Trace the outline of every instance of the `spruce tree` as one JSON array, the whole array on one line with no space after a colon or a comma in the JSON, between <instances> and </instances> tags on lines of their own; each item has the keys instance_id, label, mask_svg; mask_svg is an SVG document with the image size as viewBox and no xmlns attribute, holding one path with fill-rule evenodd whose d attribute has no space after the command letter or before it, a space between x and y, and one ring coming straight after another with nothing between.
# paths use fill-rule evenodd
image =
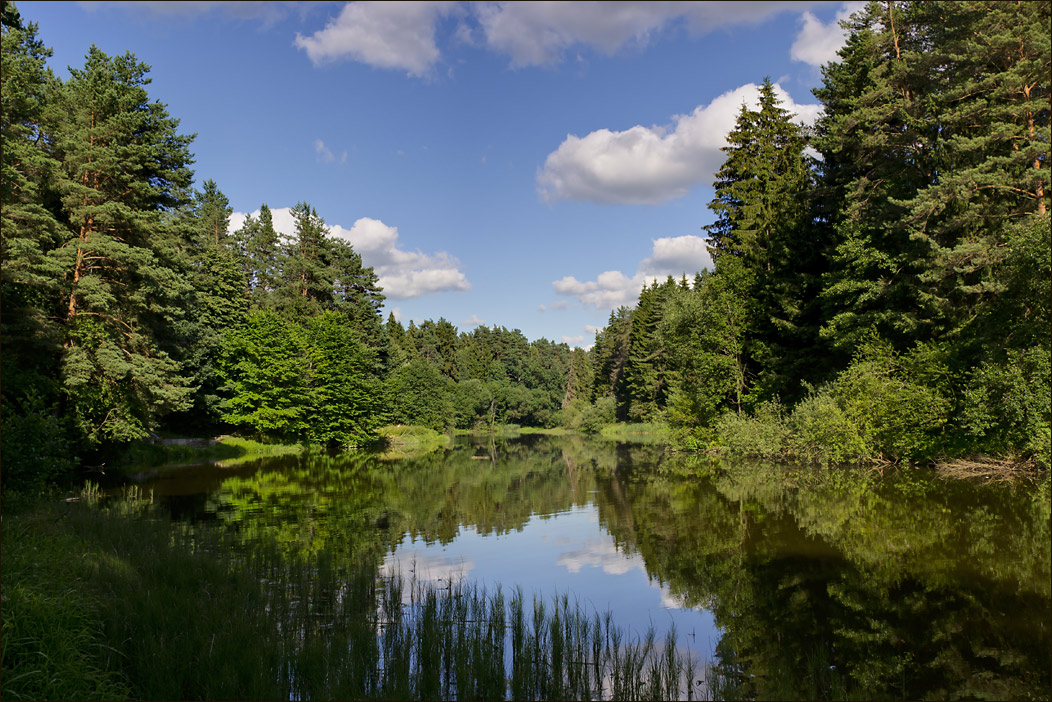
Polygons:
<instances>
[{"instance_id":1,"label":"spruce tree","mask_svg":"<svg viewBox=\"0 0 1052 702\"><path fill-rule=\"evenodd\" d=\"M749 354L756 367L764 369L763 382L766 394L792 395L811 360L818 311L812 305L822 261L821 230L811 226L809 198L812 170L804 152L806 141L801 127L793 122L790 114L782 107L769 78L760 87L758 110L743 106L724 150L727 156L715 182L716 196L709 206L718 220L705 228L709 235L709 249L718 270L725 256L736 257L751 274L753 285L747 293L754 306L747 336Z\"/></svg>"}]
</instances>

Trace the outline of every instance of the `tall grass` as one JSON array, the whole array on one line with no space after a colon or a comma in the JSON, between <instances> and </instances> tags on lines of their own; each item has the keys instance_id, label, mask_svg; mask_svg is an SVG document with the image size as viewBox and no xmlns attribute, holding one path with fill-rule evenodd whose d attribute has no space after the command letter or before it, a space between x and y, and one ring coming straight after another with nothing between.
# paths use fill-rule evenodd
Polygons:
<instances>
[{"instance_id":1,"label":"tall grass","mask_svg":"<svg viewBox=\"0 0 1052 702\"><path fill-rule=\"evenodd\" d=\"M5 518L3 548L3 698L270 699L680 699L692 695L696 663L675 651L673 634L660 646L652 632L638 640L614 625L612 616L588 613L566 594L549 601L458 583L439 589L393 577L379 578L375 567L356 562L354 555L322 550L296 557L269 543L244 544L214 529L175 523L159 515L148 499L127 499L104 508L81 503L51 502Z\"/></svg>"}]
</instances>

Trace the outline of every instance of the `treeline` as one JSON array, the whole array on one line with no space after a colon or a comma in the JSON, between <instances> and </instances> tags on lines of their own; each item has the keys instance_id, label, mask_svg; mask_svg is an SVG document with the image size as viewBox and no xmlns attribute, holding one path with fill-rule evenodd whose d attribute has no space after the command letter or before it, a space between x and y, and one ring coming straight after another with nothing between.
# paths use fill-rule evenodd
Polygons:
<instances>
[{"instance_id":1,"label":"treeline","mask_svg":"<svg viewBox=\"0 0 1052 702\"><path fill-rule=\"evenodd\" d=\"M850 35L838 61L823 67L823 83L815 92L825 111L811 130L796 125L768 81L762 86L757 109L743 107L728 141L710 205L717 221L706 228L716 269L688 281L656 283L642 291L636 308L614 311L592 350L595 369L593 400L626 421L670 420L686 446L721 444L742 453L831 461L928 459L975 454L1034 459L1049 465L1052 274L1049 212L1050 4L1046 2L872 2L849 20Z\"/></svg>"},{"instance_id":2,"label":"treeline","mask_svg":"<svg viewBox=\"0 0 1052 702\"><path fill-rule=\"evenodd\" d=\"M3 3L3 252L2 381L4 478L33 479L57 474L81 457L147 437L158 430L203 431L225 427L277 439L343 446L367 444L387 422L422 424L438 429L513 423L547 426L557 424L567 392L586 392L567 378L588 365L584 352L543 340L530 342L517 330L481 327L462 335L444 319L405 326L380 314L384 298L375 274L347 242L332 236L316 210L303 201L293 208L294 235L279 236L267 205L232 232L230 203L213 180L193 190L191 136L178 133L178 120L147 94L148 68L131 55L109 56L92 46L84 66L62 82L46 66L51 52L39 42L35 25L24 25L13 4Z\"/></svg>"}]
</instances>

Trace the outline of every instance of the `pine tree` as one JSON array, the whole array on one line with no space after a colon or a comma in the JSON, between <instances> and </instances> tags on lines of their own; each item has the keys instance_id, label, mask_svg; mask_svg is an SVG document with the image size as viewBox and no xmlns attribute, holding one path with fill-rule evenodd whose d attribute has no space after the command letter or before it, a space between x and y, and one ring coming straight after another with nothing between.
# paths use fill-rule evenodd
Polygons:
<instances>
[{"instance_id":1,"label":"pine tree","mask_svg":"<svg viewBox=\"0 0 1052 702\"><path fill-rule=\"evenodd\" d=\"M923 292L939 310L938 333L951 333L972 321L984 299L1000 294L995 269L1003 259L1006 226L1030 215L1048 219L1050 116L1049 90L1052 77L1052 43L1049 39L1052 9L1048 2L944 2L917 4L919 19L931 28L932 46L928 53L934 121L938 122L938 177L903 203L908 234L924 246ZM941 75L950 76L950 81L938 82Z\"/></svg>"},{"instance_id":2,"label":"pine tree","mask_svg":"<svg viewBox=\"0 0 1052 702\"><path fill-rule=\"evenodd\" d=\"M189 145L193 137L177 134L178 123L160 103L149 101L146 89L148 67L130 55L110 57L92 46L83 69L72 71L55 104L55 153L62 166L58 181L63 219L68 228L65 243L50 253L51 260L64 270L61 318L64 329L62 380L71 416L89 442L124 441L144 436L154 425L158 414L187 407L191 391L175 360L159 348L158 339L181 313L175 302L188 287L171 258L173 233L165 214L187 203L191 178Z\"/></svg>"},{"instance_id":3,"label":"pine tree","mask_svg":"<svg viewBox=\"0 0 1052 702\"><path fill-rule=\"evenodd\" d=\"M61 328L54 324L53 313L60 292L59 281L63 271L46 255L62 241L63 229L50 207L51 182L59 166L50 149L52 127L46 122L49 104L58 85L45 63L52 53L38 38L36 24L24 25L13 3L4 2L2 24L2 85L0 91L0 238L2 245L2 277L0 281L0 297L3 301L0 335L3 341L1 386L5 400L22 399L28 394L45 394L49 405L56 395L51 378L55 375L62 342ZM14 408L5 403L5 412Z\"/></svg>"},{"instance_id":4,"label":"pine tree","mask_svg":"<svg viewBox=\"0 0 1052 702\"><path fill-rule=\"evenodd\" d=\"M218 185L210 179L204 182L202 191L195 192L194 199L195 213L200 222L197 228L203 236L199 244L210 244L217 247L226 242L228 234L229 220L232 213L228 198L219 190Z\"/></svg>"},{"instance_id":5,"label":"pine tree","mask_svg":"<svg viewBox=\"0 0 1052 702\"><path fill-rule=\"evenodd\" d=\"M251 308L257 310L274 304L273 296L281 284L284 255L279 236L273 226L272 214L267 204L262 204L258 219L249 214L242 226L234 235L235 240L240 253L247 286L245 294L250 301Z\"/></svg>"},{"instance_id":6,"label":"pine tree","mask_svg":"<svg viewBox=\"0 0 1052 702\"><path fill-rule=\"evenodd\" d=\"M845 363L873 328L900 350L929 335L936 312L923 296L919 279L924 247L911 237L904 223L906 209L902 203L933 182L938 171L937 124L931 119L927 94L932 85L925 74L930 61L930 37L913 4L872 2L848 22L849 36L838 61L825 65L823 85L814 92L826 108L816 127L815 145L822 156L819 212L833 233L835 244L821 294L826 319L821 333Z\"/></svg>"}]
</instances>

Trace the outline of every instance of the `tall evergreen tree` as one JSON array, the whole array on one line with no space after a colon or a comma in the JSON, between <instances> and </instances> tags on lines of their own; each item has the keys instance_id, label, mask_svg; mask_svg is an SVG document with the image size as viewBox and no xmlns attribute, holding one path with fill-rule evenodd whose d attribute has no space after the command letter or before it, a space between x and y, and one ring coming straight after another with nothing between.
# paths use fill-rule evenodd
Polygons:
<instances>
[{"instance_id":1,"label":"tall evergreen tree","mask_svg":"<svg viewBox=\"0 0 1052 702\"><path fill-rule=\"evenodd\" d=\"M706 227L710 240L710 251L718 269L725 256L738 257L752 275L753 286L748 292L755 313L749 325L747 350L756 366L764 370L762 381L768 394L794 395L813 353L817 311L812 304L822 263L823 246L820 229L812 226L809 196L813 171L804 153L806 142L803 132L782 105L769 78L760 87L758 110L743 106L724 152L728 155L717 176L715 197L708 207L717 214L717 222Z\"/></svg>"},{"instance_id":2,"label":"tall evergreen tree","mask_svg":"<svg viewBox=\"0 0 1052 702\"><path fill-rule=\"evenodd\" d=\"M268 206L264 202L261 206L258 219L252 215L248 216L242 226L234 235L239 250L247 285L246 294L253 309L261 309L274 303L273 298L281 283L284 256L279 235L274 228L272 214Z\"/></svg>"},{"instance_id":3,"label":"tall evergreen tree","mask_svg":"<svg viewBox=\"0 0 1052 702\"><path fill-rule=\"evenodd\" d=\"M50 254L53 262L64 270L61 318L64 331L62 380L71 415L88 441L127 440L144 436L162 411L185 408L191 391L176 362L158 346L158 338L181 312L174 302L187 286L171 258L173 233L165 214L187 203L191 178L189 145L193 137L178 134L178 123L160 102L150 102L146 91L148 67L130 54L112 58L92 46L83 69L74 69L55 103L55 154L62 165L58 181L67 240Z\"/></svg>"},{"instance_id":4,"label":"tall evergreen tree","mask_svg":"<svg viewBox=\"0 0 1052 702\"><path fill-rule=\"evenodd\" d=\"M50 184L60 165L51 153L52 127L46 123L49 104L58 85L45 63L52 52L38 39L36 24L24 25L14 3L3 2L0 106L0 242L2 246L2 275L0 285L3 313L0 323L3 352L0 362L3 369L1 386L5 400L23 399L26 393L42 393L54 399L53 378L61 346L61 330L54 322L54 307L60 294L61 268L46 255L63 240L63 229L50 206ZM5 413L15 408L5 403Z\"/></svg>"},{"instance_id":5,"label":"tall evergreen tree","mask_svg":"<svg viewBox=\"0 0 1052 702\"><path fill-rule=\"evenodd\" d=\"M930 118L927 95L932 86L925 75L931 40L914 3L872 2L848 21L849 39L839 53L840 60L823 66L824 84L814 92L826 107L816 126L815 144L822 157L820 211L834 234L834 248L821 293L825 319L822 334L845 363L873 328L900 350L929 335L937 312L923 296L919 279L925 247L911 236L905 225L906 209L903 204L933 182L938 172L937 123Z\"/></svg>"}]
</instances>

